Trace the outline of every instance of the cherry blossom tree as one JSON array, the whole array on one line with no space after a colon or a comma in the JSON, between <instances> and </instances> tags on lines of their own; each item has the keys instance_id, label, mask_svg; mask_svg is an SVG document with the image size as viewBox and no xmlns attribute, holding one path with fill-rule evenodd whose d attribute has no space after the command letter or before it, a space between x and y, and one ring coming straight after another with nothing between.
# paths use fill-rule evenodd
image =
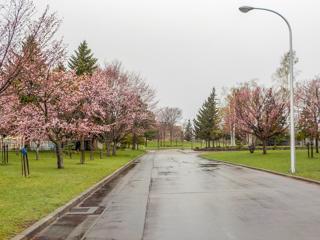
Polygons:
<instances>
[{"instance_id":1,"label":"cherry blossom tree","mask_svg":"<svg viewBox=\"0 0 320 240\"><path fill-rule=\"evenodd\" d=\"M90 75L84 75L78 76L78 74L76 78L79 83L79 88L78 93L77 102L74 107L74 111L72 115L74 124L72 128L72 137L75 141L80 139L81 147L81 152L80 163L83 164L85 163L85 147L84 145L85 139L90 139L91 148L90 155L90 159L93 160L93 142L96 136L99 132L96 126L96 124L91 114L97 107L95 104L98 102L95 100L101 98L101 84L94 78Z\"/></svg>"},{"instance_id":2,"label":"cherry blossom tree","mask_svg":"<svg viewBox=\"0 0 320 240\"><path fill-rule=\"evenodd\" d=\"M314 79L303 83L298 86L296 95L297 103L297 107L299 114L299 129L305 133L311 140L315 140L316 144L316 148L317 154L319 151L319 133L320 111L320 81L319 77Z\"/></svg>"},{"instance_id":3,"label":"cherry blossom tree","mask_svg":"<svg viewBox=\"0 0 320 240\"><path fill-rule=\"evenodd\" d=\"M17 103L18 100L16 95L7 92L1 97L0 98L0 136L4 136L9 135L12 130L14 129L15 125L16 114L12 110Z\"/></svg>"},{"instance_id":4,"label":"cherry blossom tree","mask_svg":"<svg viewBox=\"0 0 320 240\"><path fill-rule=\"evenodd\" d=\"M54 36L59 27L60 23L55 14L50 13L48 6L45 11L36 19L37 12L32 1L26 0L11 0L7 1L0 1L0 33L1 37L0 44L0 98L6 102L6 113L0 117L2 128L10 129L9 133L16 128L14 126L14 117L20 112L16 112L15 106L11 103L17 103L17 99L12 88L21 90L21 86L31 79L27 75L34 77L35 66L34 61L40 49L46 55L51 57L46 59L47 64L54 62L63 55L63 48L61 48L61 41L55 41ZM37 142L41 141L38 139L33 139ZM40 157L37 153L37 159Z\"/></svg>"},{"instance_id":5,"label":"cherry blossom tree","mask_svg":"<svg viewBox=\"0 0 320 240\"><path fill-rule=\"evenodd\" d=\"M57 160L57 168L64 168L62 150L63 144L72 134L76 125L76 121L74 115L79 103L79 81L75 80L76 76L72 73L68 72L54 71L50 71L47 75L35 79L32 83L33 87L19 93L19 104L17 107L16 112L18 112L17 119L17 126L14 132L19 135L25 136L28 139L47 139L53 142L55 145Z\"/></svg>"},{"instance_id":6,"label":"cherry blossom tree","mask_svg":"<svg viewBox=\"0 0 320 240\"><path fill-rule=\"evenodd\" d=\"M27 129L22 130L24 125L22 119L24 117L28 118L27 116L31 115L29 119L33 125L32 114L28 113L28 109L26 106L30 107L33 104L38 103L37 107L45 96L46 84L49 83L53 75L56 75L59 71L51 69L57 68L58 62L63 60L64 53L64 49L60 43L61 42L55 42L51 45L44 48L33 37L29 37L23 44L22 55L28 55L32 52L28 59L21 68L14 84L8 88L10 97L14 99L10 102L14 104L8 112L14 113L15 119L9 122L16 124L12 129L11 133L25 137L29 140L34 140L37 144L37 151L36 158L40 158L38 153L40 142L45 136L41 129L30 128L31 132ZM10 114L6 115L10 117Z\"/></svg>"},{"instance_id":7,"label":"cherry blossom tree","mask_svg":"<svg viewBox=\"0 0 320 240\"><path fill-rule=\"evenodd\" d=\"M226 98L226 102L225 107L223 107L221 111L223 118L223 131L224 131L226 135L230 135L230 144L231 146L235 146L236 144L236 134L237 124L235 108L235 89L232 89L230 93L228 94Z\"/></svg>"},{"instance_id":8,"label":"cherry blossom tree","mask_svg":"<svg viewBox=\"0 0 320 240\"><path fill-rule=\"evenodd\" d=\"M61 41L55 41L54 37L59 25L59 21L54 14L50 14L48 8L44 12L37 20L33 20L36 11L31 0L10 0L0 4L0 11L3 18L0 24L0 32L2 37L0 44L0 134L20 135L27 140L36 142L38 147L41 141L49 140L55 144L58 168L64 168L62 150L65 142L88 137L93 139L98 137L106 143L109 153L111 145L113 146L113 154L116 154L116 147L128 134L141 135L153 117L152 110L155 106L155 92L143 79L140 75L124 71L119 64L112 64L104 69L97 69L89 75L78 76L73 72L62 67L65 62L65 50ZM84 164L84 158L80 161Z\"/></svg>"},{"instance_id":9,"label":"cherry blossom tree","mask_svg":"<svg viewBox=\"0 0 320 240\"><path fill-rule=\"evenodd\" d=\"M261 141L263 145L263 154L266 154L266 146L269 139L282 133L287 130L288 105L281 91L277 91L272 88L267 88L245 85L235 90L235 113L237 122L238 130L246 134L251 134Z\"/></svg>"},{"instance_id":10,"label":"cherry blossom tree","mask_svg":"<svg viewBox=\"0 0 320 240\"><path fill-rule=\"evenodd\" d=\"M148 116L145 112L146 108L140 96L138 91L133 87L127 74L120 71L118 65L112 65L106 69L110 77L108 79L107 84L111 90L112 94L112 100L109 104L110 108L109 114L110 126L110 136L113 144L112 153L114 156L116 153L116 148L118 143L122 140L129 134L130 134L135 123L143 121Z\"/></svg>"},{"instance_id":11,"label":"cherry blossom tree","mask_svg":"<svg viewBox=\"0 0 320 240\"><path fill-rule=\"evenodd\" d=\"M133 88L127 74L121 71L118 65L113 64L104 69L100 69L93 73L91 77L91 82L85 91L90 103L89 107L85 111L88 116L88 121L92 124L90 128L99 139L107 145L107 155L111 155L111 145L112 147L112 154L115 155L117 146L126 136L139 128L142 121L147 118L146 105L142 102L137 90L138 89Z\"/></svg>"},{"instance_id":12,"label":"cherry blossom tree","mask_svg":"<svg viewBox=\"0 0 320 240\"><path fill-rule=\"evenodd\" d=\"M134 92L134 93L138 95L139 99L141 102L136 110L138 111L134 120L131 131L132 139L132 149L134 150L138 148L138 137L144 135L147 130L154 128L155 124L155 115L153 112L155 109L158 102L156 99L156 94L154 89L150 87L142 77L139 74L131 73L128 76L128 83Z\"/></svg>"},{"instance_id":13,"label":"cherry blossom tree","mask_svg":"<svg viewBox=\"0 0 320 240\"><path fill-rule=\"evenodd\" d=\"M83 80L79 86L81 95L79 97L79 102L78 106L74 115L75 119L75 125L73 131L73 135L76 139L80 139L89 138L91 142L91 151L90 158L93 159L93 143L95 139L99 139L100 141L105 142L106 140L106 136L110 134L110 122L109 118L110 110L110 101L112 101L113 94L110 87L107 84L109 76L107 72L99 69L91 75L86 75L80 76ZM84 163L84 157L81 158L82 163Z\"/></svg>"},{"instance_id":14,"label":"cherry blossom tree","mask_svg":"<svg viewBox=\"0 0 320 240\"><path fill-rule=\"evenodd\" d=\"M138 147L138 138L142 136L144 136L145 132L155 127L155 117L154 113L148 110L146 105L145 105L142 101L137 109L138 110L135 115L131 129L132 141L132 150L136 150Z\"/></svg>"}]
</instances>

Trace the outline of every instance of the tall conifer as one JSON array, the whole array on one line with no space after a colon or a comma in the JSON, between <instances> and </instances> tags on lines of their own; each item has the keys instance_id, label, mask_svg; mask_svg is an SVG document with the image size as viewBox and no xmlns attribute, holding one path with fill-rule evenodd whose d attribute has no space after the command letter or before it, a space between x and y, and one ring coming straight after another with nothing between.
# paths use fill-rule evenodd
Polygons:
<instances>
[{"instance_id":1,"label":"tall conifer","mask_svg":"<svg viewBox=\"0 0 320 240\"><path fill-rule=\"evenodd\" d=\"M210 147L210 144L212 140L214 146L214 140L218 138L219 132L219 126L220 122L219 111L217 104L217 102L215 89L214 87L210 95L204 103L198 113L195 120L194 121L194 125L196 137L200 139L205 140L207 144L207 147Z\"/></svg>"},{"instance_id":2,"label":"tall conifer","mask_svg":"<svg viewBox=\"0 0 320 240\"><path fill-rule=\"evenodd\" d=\"M92 74L94 70L98 67L97 64L97 60L98 59L94 58L93 54L86 41L82 41L75 53L71 57L68 64L70 69L73 69L76 73L78 75L88 74Z\"/></svg>"}]
</instances>

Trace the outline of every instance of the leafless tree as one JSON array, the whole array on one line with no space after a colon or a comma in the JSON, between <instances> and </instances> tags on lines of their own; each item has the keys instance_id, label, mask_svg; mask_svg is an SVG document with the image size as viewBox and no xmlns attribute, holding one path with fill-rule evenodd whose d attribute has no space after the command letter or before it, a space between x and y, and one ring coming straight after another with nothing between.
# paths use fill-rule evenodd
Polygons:
<instances>
[{"instance_id":1,"label":"leafless tree","mask_svg":"<svg viewBox=\"0 0 320 240\"><path fill-rule=\"evenodd\" d=\"M52 51L53 47L51 46L60 46L61 42L52 40L61 22L57 18L55 13L51 14L48 7L45 10L38 18L35 17L36 13L34 3L30 0L0 0L0 97L6 91L13 81L17 80L24 66L33 54L34 44L26 44L30 39L38 44L36 46L44 51ZM61 50L56 48L54 56L60 57Z\"/></svg>"},{"instance_id":2,"label":"leafless tree","mask_svg":"<svg viewBox=\"0 0 320 240\"><path fill-rule=\"evenodd\" d=\"M152 88L140 74L133 73L129 73L128 76L128 77L133 89L134 89L141 98L142 102L144 102L147 106L148 110L152 111L155 110L156 106L158 103L158 102L156 98L156 93L155 89Z\"/></svg>"},{"instance_id":3,"label":"leafless tree","mask_svg":"<svg viewBox=\"0 0 320 240\"><path fill-rule=\"evenodd\" d=\"M290 52L286 52L281 58L280 65L277 69L273 76L274 79L276 83L282 90L287 91L288 91L289 76L290 68ZM293 63L295 66L298 62L299 64L299 59L297 56L295 50L293 53ZM294 73L294 77L296 77L299 73L299 71L297 71Z\"/></svg>"},{"instance_id":4,"label":"leafless tree","mask_svg":"<svg viewBox=\"0 0 320 240\"><path fill-rule=\"evenodd\" d=\"M170 143L172 146L173 138L174 128L178 121L181 120L182 116L182 110L178 108L164 107L165 108L161 108L158 113L158 120L163 131L164 137L166 134L166 130L169 130L170 138Z\"/></svg>"}]
</instances>

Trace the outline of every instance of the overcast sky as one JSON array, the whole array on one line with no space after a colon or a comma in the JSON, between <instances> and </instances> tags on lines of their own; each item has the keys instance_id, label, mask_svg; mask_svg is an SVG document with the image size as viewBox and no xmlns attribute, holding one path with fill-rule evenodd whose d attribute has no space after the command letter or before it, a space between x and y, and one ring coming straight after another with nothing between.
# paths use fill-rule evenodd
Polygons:
<instances>
[{"instance_id":1,"label":"overcast sky","mask_svg":"<svg viewBox=\"0 0 320 240\"><path fill-rule=\"evenodd\" d=\"M129 70L140 72L156 90L161 106L180 107L183 111L185 119L193 118L213 86L220 92L223 87L231 87L240 82L255 79L266 85L272 83L272 76L279 64L280 58L288 49L288 32L285 23L278 17L267 12L255 11L245 14L238 11L238 7L242 5L249 5L274 9L286 16L292 25L294 33L294 47L300 60L297 67L300 71L298 81L311 78L320 73L320 16L319 12L320 1L315 0L173 0L34 0L41 10L49 3L51 10L57 11L59 17L64 20L60 30L68 47L68 52L72 53L82 40L87 40L95 55L101 63L110 62L116 59L122 61L124 66Z\"/></svg>"}]
</instances>

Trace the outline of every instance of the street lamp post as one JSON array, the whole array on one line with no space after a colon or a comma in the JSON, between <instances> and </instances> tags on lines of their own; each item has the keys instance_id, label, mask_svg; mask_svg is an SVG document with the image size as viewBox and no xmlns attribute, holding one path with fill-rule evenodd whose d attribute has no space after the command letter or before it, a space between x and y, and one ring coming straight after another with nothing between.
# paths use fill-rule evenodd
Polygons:
<instances>
[{"instance_id":1,"label":"street lamp post","mask_svg":"<svg viewBox=\"0 0 320 240\"><path fill-rule=\"evenodd\" d=\"M295 154L295 135L294 114L294 95L293 64L293 48L292 33L292 29L290 24L286 18L284 16L277 12L273 10L264 8L259 8L247 6L243 6L238 9L242 12L246 13L252 10L261 10L270 12L275 14L279 16L284 20L288 27L289 31L290 54L290 80L289 78L290 84L289 83L290 89L290 147L291 169L291 173L295 173L295 163L296 159Z\"/></svg>"}]
</instances>

